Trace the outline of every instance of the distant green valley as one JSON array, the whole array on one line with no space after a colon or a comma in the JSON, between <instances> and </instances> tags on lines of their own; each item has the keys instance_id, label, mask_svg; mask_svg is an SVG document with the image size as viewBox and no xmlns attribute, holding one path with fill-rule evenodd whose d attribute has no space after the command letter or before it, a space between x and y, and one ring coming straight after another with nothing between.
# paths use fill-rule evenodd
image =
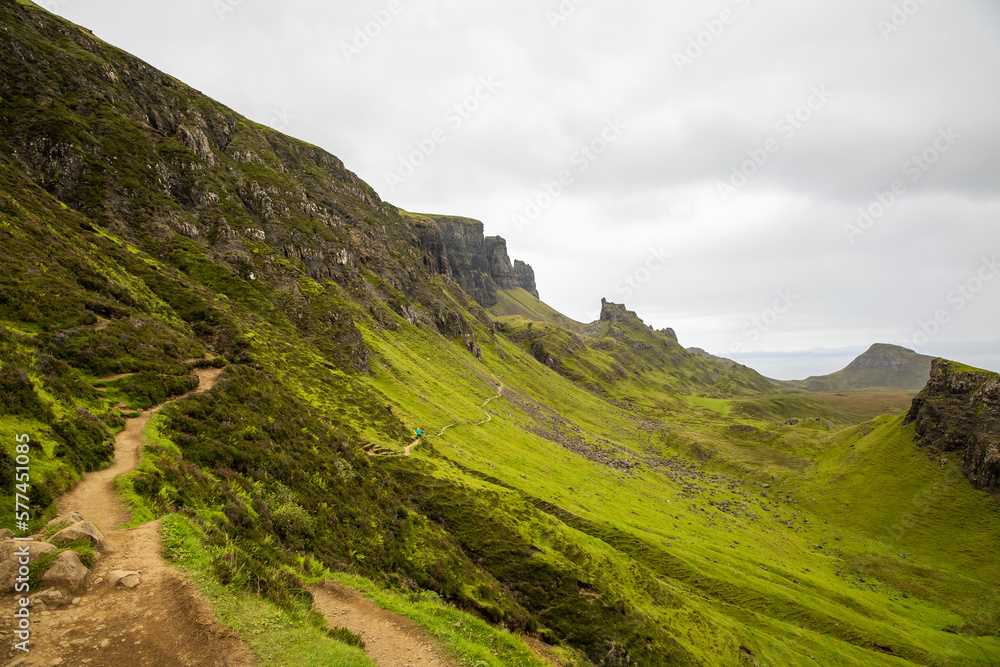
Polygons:
<instances>
[{"instance_id":1,"label":"distant green valley","mask_svg":"<svg viewBox=\"0 0 1000 667\"><path fill-rule=\"evenodd\" d=\"M384 201L334 155L261 126L29 2L0 1L0 366L0 528L14 527L16 435L31 435L31 534L43 534L61 496L113 459L115 435L142 410L166 404L150 418L139 467L114 482L137 527L159 518L163 558L196 583L230 632L248 643L258 664L368 664L357 637L319 614L309 587L329 582L351 587L420 626L459 665L741 665L994 665L1000 663L1000 510L996 490L1000 377L880 344L839 373L797 382L774 382L750 368L684 348L671 329L653 329L626 305L603 300L600 320L578 323L547 305L530 266L508 257L506 243L477 220L406 212ZM222 368L217 385L195 396L195 368Z\"/></svg>"}]
</instances>

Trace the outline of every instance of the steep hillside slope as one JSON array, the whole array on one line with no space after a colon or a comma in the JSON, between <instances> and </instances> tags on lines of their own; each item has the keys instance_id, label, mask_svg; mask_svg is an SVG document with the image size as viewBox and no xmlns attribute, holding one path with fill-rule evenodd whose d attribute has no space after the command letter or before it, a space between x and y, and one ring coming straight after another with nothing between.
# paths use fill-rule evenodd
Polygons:
<instances>
[{"instance_id":1,"label":"steep hillside slope","mask_svg":"<svg viewBox=\"0 0 1000 667\"><path fill-rule=\"evenodd\" d=\"M535 295L522 288L510 290L502 290L497 293L497 303L489 308L489 312L496 317L515 316L537 322L544 322L557 325L574 333L583 333L587 325L569 318L543 302Z\"/></svg>"},{"instance_id":2,"label":"steep hillside slope","mask_svg":"<svg viewBox=\"0 0 1000 667\"><path fill-rule=\"evenodd\" d=\"M181 566L215 602L221 624L248 641L260 664L316 664L358 638L326 626L308 588L328 579L363 590L437 639L458 664L498 666L542 664L509 629L545 643L565 665L994 665L1000 658L997 627L1000 574L980 547L1000 535L1000 518L991 499L925 456L912 477L900 473L916 459L913 428L884 417L870 424L828 401L787 400L758 373L693 355L678 344L672 330L655 331L622 305L604 302L600 321L578 327L535 299L533 279L471 220L406 214L384 202L332 155L256 124L26 1L0 0L0 386L0 521L12 527L17 444L24 433L31 441L30 526L19 533L42 535L60 497L86 473L109 465L113 437L129 414L190 390L184 378L199 364L223 367L213 390L170 403L148 422L141 466L115 482L137 526L159 517L165 559ZM907 505L919 520L901 521L894 509ZM950 506L963 522L941 527ZM851 497L864 512L844 511Z\"/></svg>"}]
</instances>

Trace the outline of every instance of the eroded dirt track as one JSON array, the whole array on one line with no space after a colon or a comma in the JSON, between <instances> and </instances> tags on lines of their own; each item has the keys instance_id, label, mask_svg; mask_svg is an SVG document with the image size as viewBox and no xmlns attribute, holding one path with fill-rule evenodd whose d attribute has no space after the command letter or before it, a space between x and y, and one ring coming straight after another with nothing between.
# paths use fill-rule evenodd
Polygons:
<instances>
[{"instance_id":1,"label":"eroded dirt track","mask_svg":"<svg viewBox=\"0 0 1000 667\"><path fill-rule=\"evenodd\" d=\"M327 581L324 585L310 588L316 607L326 618L330 625L346 628L361 636L365 642L368 655L381 667L451 667L455 664L409 620L398 614L382 609L356 591Z\"/></svg>"},{"instance_id":2,"label":"eroded dirt track","mask_svg":"<svg viewBox=\"0 0 1000 667\"><path fill-rule=\"evenodd\" d=\"M78 591L63 590L64 600L47 605L32 604L30 653L14 650L12 641L5 643L0 649L4 665L88 665L97 667L148 666L191 666L234 667L254 664L252 654L241 641L215 622L212 608L180 572L167 566L160 555L159 520L129 529L118 528L129 520L129 513L114 491L114 477L135 469L139 462L143 428L161 405L127 421L125 429L116 436L114 462L109 468L86 475L80 483L56 502L61 514L76 511L104 532L105 542L100 557ZM174 400L210 390L219 378L220 369L196 370L200 381L198 388ZM114 571L137 572L138 585L130 588L120 583L113 585L110 576ZM13 620L8 613L0 616L3 637L12 638Z\"/></svg>"}]
</instances>

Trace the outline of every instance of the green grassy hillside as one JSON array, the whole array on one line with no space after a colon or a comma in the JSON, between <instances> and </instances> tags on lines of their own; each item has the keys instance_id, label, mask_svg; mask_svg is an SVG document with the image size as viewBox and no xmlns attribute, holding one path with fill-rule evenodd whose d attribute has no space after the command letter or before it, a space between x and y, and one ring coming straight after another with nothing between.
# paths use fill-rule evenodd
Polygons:
<instances>
[{"instance_id":1,"label":"green grassy hillside","mask_svg":"<svg viewBox=\"0 0 1000 667\"><path fill-rule=\"evenodd\" d=\"M28 432L32 442L32 529L54 516L53 501L88 471L106 466L124 414L186 392L192 365L225 366L214 390L169 404L150 422L143 464L116 484L139 522L163 516L167 557L190 572L234 631L246 634L263 665L334 650L364 665L350 638L329 629L313 608L306 584L329 578L352 583L439 636L463 665L540 665L517 634L546 642L566 665L987 665L1000 663L1000 570L989 557L1000 532L996 501L971 487L961 472L913 445L913 431L891 414L906 398L896 394L782 392L753 370L704 358L681 348L670 330L655 331L623 307L605 303L605 317L586 326L566 318L522 290L503 291L489 313L436 268L421 240L433 232L433 217L403 215L323 151L254 124L28 2L0 2L0 244L0 519L12 526L14 436ZM375 452L400 452L423 430L412 456L371 456Z\"/></svg>"},{"instance_id":2,"label":"green grassy hillside","mask_svg":"<svg viewBox=\"0 0 1000 667\"><path fill-rule=\"evenodd\" d=\"M488 310L495 317L503 317L508 316L521 317L530 321L550 323L578 334L582 333L586 326L558 312L523 289L519 288L512 290L500 290L497 294L497 304Z\"/></svg>"},{"instance_id":3,"label":"green grassy hillside","mask_svg":"<svg viewBox=\"0 0 1000 667\"><path fill-rule=\"evenodd\" d=\"M705 399L690 402L695 410L675 410L672 419L650 420L596 397L499 337L492 353L482 355L488 370L463 362L457 348L443 347L412 365L398 358L379 386L431 434L454 422L440 437L429 437L415 456L433 465L429 470L411 459L394 460L421 508L437 517L504 582L513 563L528 558L585 565L572 570L584 593L591 589L602 599L624 595L666 632L658 641L679 637L684 653L665 652L677 661L695 659L705 664L740 664L745 648L765 664L809 664L811 655L823 664L947 664L963 659L988 665L1000 647L991 631L976 638L953 634L956 629L979 627L984 611L977 598L964 608L959 604L971 581L957 575L946 549L939 560L918 560L914 567L944 595L910 585L901 575L878 577L889 550L908 547L927 538L900 527L894 515L845 514L838 497L864 495L861 489L821 473L837 460L839 446L854 431L840 432L825 420L806 417L793 423L725 417L724 405ZM940 466L912 446L912 433L883 418L883 428L869 437L894 452L892 458L864 468L865 482L892 497L924 497L927 478L901 476L900 469L921 460L925 471ZM962 514L979 517L972 540L990 539L998 524L992 501L952 474ZM435 401L429 384L415 397L389 377L441 376L443 368L453 368ZM977 580L990 600L996 591L997 574L984 571ZM503 546L483 541L483 521L505 536ZM505 384L504 396L477 413L477 406L494 394L498 380ZM652 578L645 583L623 575L625 570ZM869 504L885 508L885 495L875 494ZM940 543L923 541L926 553L937 550ZM380 358L395 355L373 342ZM660 664L647 655L639 664ZM944 509L934 525L945 526ZM530 596L520 601L530 612ZM668 602L657 595L678 594Z\"/></svg>"}]
</instances>

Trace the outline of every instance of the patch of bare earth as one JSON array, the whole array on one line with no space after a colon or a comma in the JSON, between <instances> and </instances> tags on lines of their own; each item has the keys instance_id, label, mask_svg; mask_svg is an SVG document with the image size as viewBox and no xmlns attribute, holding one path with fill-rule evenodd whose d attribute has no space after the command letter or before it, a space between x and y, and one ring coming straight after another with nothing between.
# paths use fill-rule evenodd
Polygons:
<instances>
[{"instance_id":1,"label":"patch of bare earth","mask_svg":"<svg viewBox=\"0 0 1000 667\"><path fill-rule=\"evenodd\" d=\"M363 638L368 654L380 667L451 667L455 665L435 643L427 638L422 630L403 616L380 608L357 591L327 581L324 585L310 588L316 608L325 616L331 626L346 628Z\"/></svg>"},{"instance_id":2,"label":"patch of bare earth","mask_svg":"<svg viewBox=\"0 0 1000 667\"><path fill-rule=\"evenodd\" d=\"M57 501L60 514L76 510L106 534L100 557L78 591L63 590L64 600L32 605L30 653L13 648L14 620L11 613L0 614L0 628L5 641L0 650L4 665L91 665L96 667L171 666L200 665L230 667L254 664L252 655L243 643L215 621L212 608L182 574L166 565L160 555L159 520L129 529L117 529L129 520L129 512L114 493L113 482L116 475L129 472L138 465L143 429L156 408L128 421L126 427L116 438L114 463L110 468L87 475L75 488ZM217 369L198 370L199 386L192 394L210 390L221 372ZM138 574L117 584L111 576L116 571Z\"/></svg>"},{"instance_id":3,"label":"patch of bare earth","mask_svg":"<svg viewBox=\"0 0 1000 667\"><path fill-rule=\"evenodd\" d=\"M112 532L107 538L111 548L97 563L84 584L84 590L68 594L69 603L44 611L33 609L31 652L25 655L6 646L5 665L177 666L205 666L233 667L254 664L252 656L243 643L215 621L211 606L199 594L195 586L176 570L167 566L159 555L159 520L134 528ZM107 575L116 570L139 572L140 584L131 589L120 584L113 586Z\"/></svg>"}]
</instances>

